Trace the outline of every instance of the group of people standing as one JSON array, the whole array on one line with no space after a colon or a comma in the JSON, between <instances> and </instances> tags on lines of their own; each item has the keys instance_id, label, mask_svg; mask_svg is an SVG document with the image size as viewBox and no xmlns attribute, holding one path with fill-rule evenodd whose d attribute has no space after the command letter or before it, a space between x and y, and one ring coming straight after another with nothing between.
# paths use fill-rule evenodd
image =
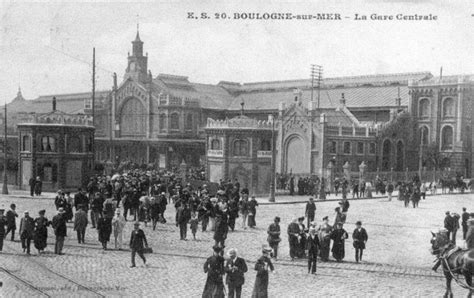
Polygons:
<instances>
[{"instance_id":1,"label":"group of people standing","mask_svg":"<svg viewBox=\"0 0 474 298\"><path fill-rule=\"evenodd\" d=\"M287 231L289 246L289 254L292 261L298 258L308 258L308 273L316 273L316 262L318 257L324 262L328 261L330 251L337 262L341 262L345 257L345 240L349 238L347 231L343 227L346 221L347 214L350 204L346 198L339 202L339 207L335 208L335 215L334 224L330 225L328 216L322 217L322 222L319 226L314 222L316 206L313 198L310 198L305 208L305 216L294 219L287 227ZM361 261L368 237L366 230L362 226L362 221L357 221L356 226L352 234L353 244L355 251L355 258L356 262ZM272 250L271 257L277 260L278 256L278 249L281 238L280 217L277 216L267 230L267 241ZM307 229L304 223L306 217L308 227Z\"/></svg>"},{"instance_id":2,"label":"group of people standing","mask_svg":"<svg viewBox=\"0 0 474 298\"><path fill-rule=\"evenodd\" d=\"M204 271L207 275L207 278L202 296L204 298L210 298L225 297L224 274L225 276L225 282L228 288L228 297L241 297L242 289L245 282L245 273L249 270L244 259L237 256L237 250L232 248L228 252L228 259L225 261L223 248L217 246L213 247L214 252L212 256L207 259L203 267ZM260 298L268 297L269 272L275 272L274 266L270 258L270 254L272 249L264 245L262 248L262 255L256 262L254 269L257 273L251 297Z\"/></svg>"},{"instance_id":3,"label":"group of people standing","mask_svg":"<svg viewBox=\"0 0 474 298\"><path fill-rule=\"evenodd\" d=\"M20 219L19 234L21 245L24 253L31 255L31 243L32 241L39 254L43 253L47 245L48 231L48 227L52 225L56 238L54 254L61 255L67 228L63 210L59 210L57 215L54 216L51 221L45 216L46 210L40 210L36 218L31 217L29 211L24 211L23 215ZM2 251L4 238L11 232L11 241L15 242L16 220L18 216L15 204L11 204L10 208L4 216L5 209L0 209L0 251ZM7 229L5 232L5 226Z\"/></svg>"}]
</instances>

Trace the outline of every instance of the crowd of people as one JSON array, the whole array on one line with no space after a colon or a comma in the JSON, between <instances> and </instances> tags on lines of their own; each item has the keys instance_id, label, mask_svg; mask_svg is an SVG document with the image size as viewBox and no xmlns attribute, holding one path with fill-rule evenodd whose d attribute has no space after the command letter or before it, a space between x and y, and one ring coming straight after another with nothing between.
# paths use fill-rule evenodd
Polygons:
<instances>
[{"instance_id":1,"label":"crowd of people","mask_svg":"<svg viewBox=\"0 0 474 298\"><path fill-rule=\"evenodd\" d=\"M18 231L23 251L29 255L31 242L41 255L47 246L48 226L53 228L55 239L54 253L62 256L64 240L67 235L67 222L72 223L79 244L85 244L85 231L90 224L97 232L97 238L104 250L108 250L113 235L114 249L123 250L123 233L127 220L132 220L134 228L130 236L131 268L136 266L135 258L138 253L146 267L145 253L151 251L143 227L151 223L151 229L155 230L158 224L166 224L165 213L169 204L175 206L174 223L179 229L180 240L187 241L189 227L194 241L200 224L201 231L213 233L213 255L204 263L204 271L208 276L202 297L223 297L224 285L228 285L229 297L240 296L244 282L244 275L248 270L245 260L239 257L235 248L227 250L228 260L224 258L227 237L236 229L255 229L258 203L245 187L241 187L239 181L221 180L214 194L206 184L195 188L190 183L183 183L177 175L155 171L133 170L111 176L98 175L90 179L87 187L78 189L75 195L59 190L54 201L56 213L49 221L44 210L39 210L37 217L33 218L28 211L23 211ZM316 274L317 260L328 262L330 253L337 262L345 260L345 243L350 235L345 226L350 205L347 199L351 186L360 185L341 178L334 183L336 193L342 192L342 199L334 210L334 219L330 224L328 215L323 216L320 223L315 220L317 211L315 200L312 196L305 206L303 216L294 219L287 227L286 233L291 260L307 258L309 274ZM253 293L253 297L266 297L269 273L275 270L272 260L278 260L279 248L282 238L279 215L274 220L267 228L267 242L262 249L262 255L257 261L254 268L257 273ZM376 191L387 192L390 200L393 189L399 188L399 198L404 201L423 198L430 188L415 178L412 182L395 185L383 179L374 181ZM16 221L19 216L13 203L5 214L5 209L0 209L0 252L3 247L3 240L10 233L11 241L15 240ZM368 235L360 220L356 222L352 235L356 263L361 262L368 239ZM467 214L465 210L461 216L446 212L445 226L455 240L461 217L464 237L467 232ZM324 186L324 181L308 177L302 180L297 190L304 189L303 193L312 193L316 187ZM366 194L367 187L352 188L352 192ZM417 207L418 203L413 202L413 207Z\"/></svg>"},{"instance_id":2,"label":"crowd of people","mask_svg":"<svg viewBox=\"0 0 474 298\"><path fill-rule=\"evenodd\" d=\"M474 180L467 181L460 175L450 176L444 175L436 181L428 182L422 182L417 173L410 180L404 181L391 181L391 179L377 175L372 179L366 179L366 181L360 181L357 179L347 179L344 176L340 177L337 174L332 181L327 181L327 178L320 179L317 175L309 176L296 176L292 174L277 174L276 181L276 189L282 191L286 191L291 195L307 195L312 196L317 199L324 199L332 193L337 197L340 193L343 198L351 194L353 198L371 198L375 194L387 195L390 201L394 191L398 191L400 200L405 202L407 208L412 203L414 208L418 207L419 198L424 199L428 193L437 194L438 189L441 189L442 194L452 193L456 190L463 194L466 190L474 192Z\"/></svg>"}]
</instances>

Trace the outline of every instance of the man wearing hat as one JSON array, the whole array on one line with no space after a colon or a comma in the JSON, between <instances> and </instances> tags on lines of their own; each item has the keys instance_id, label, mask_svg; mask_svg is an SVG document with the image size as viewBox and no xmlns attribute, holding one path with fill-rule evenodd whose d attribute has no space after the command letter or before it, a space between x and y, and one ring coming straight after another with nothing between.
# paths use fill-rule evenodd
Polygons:
<instances>
[{"instance_id":1,"label":"man wearing hat","mask_svg":"<svg viewBox=\"0 0 474 298\"><path fill-rule=\"evenodd\" d=\"M463 207L462 210L463 211L461 216L462 224L463 236L463 240L467 239L466 238L466 235L468 228L467 222L469 218L469 214L466 210L466 207Z\"/></svg>"},{"instance_id":2,"label":"man wearing hat","mask_svg":"<svg viewBox=\"0 0 474 298\"><path fill-rule=\"evenodd\" d=\"M309 235L307 239L306 245L306 249L308 253L308 274L316 274L317 258L318 254L318 250L320 246L319 239L317 235L316 234L316 229L312 227L312 228L309 229Z\"/></svg>"},{"instance_id":3,"label":"man wearing hat","mask_svg":"<svg viewBox=\"0 0 474 298\"><path fill-rule=\"evenodd\" d=\"M10 210L7 211L6 216L7 226L7 230L4 237L6 237L11 230L11 241L14 241L14 237L16 228L16 217L18 217L18 215L16 211L16 205L12 203L10 206Z\"/></svg>"},{"instance_id":4,"label":"man wearing hat","mask_svg":"<svg viewBox=\"0 0 474 298\"><path fill-rule=\"evenodd\" d=\"M355 249L355 259L357 263L362 260L363 250L365 249L367 240L368 240L368 236L366 230L362 227L362 223L361 221L357 221L356 223L356 227L353 232L352 239L353 237L353 246Z\"/></svg>"},{"instance_id":5,"label":"man wearing hat","mask_svg":"<svg viewBox=\"0 0 474 298\"><path fill-rule=\"evenodd\" d=\"M77 233L77 239L79 244L84 244L84 241L86 228L88 224L88 219L87 214L84 208L84 205L79 205L75 208L77 208L77 212L75 213L74 220L74 228L73 228Z\"/></svg>"},{"instance_id":6,"label":"man wearing hat","mask_svg":"<svg viewBox=\"0 0 474 298\"><path fill-rule=\"evenodd\" d=\"M144 247L148 247L146 237L143 231L138 227L140 227L140 223L135 221L134 226L134 230L132 231L129 245L131 250L131 268L136 267L135 261L135 257L138 252L139 257L143 260L144 265L146 266L146 259L143 253L143 251Z\"/></svg>"},{"instance_id":7,"label":"man wearing hat","mask_svg":"<svg viewBox=\"0 0 474 298\"><path fill-rule=\"evenodd\" d=\"M298 239L300 231L298 223L298 219L296 218L289 224L287 230L289 245L289 253L292 261L293 259L297 257L298 245Z\"/></svg>"},{"instance_id":8,"label":"man wearing hat","mask_svg":"<svg viewBox=\"0 0 474 298\"><path fill-rule=\"evenodd\" d=\"M444 227L448 232L448 239L451 239L451 234L454 230L455 228L455 219L451 216L450 211L446 211L445 214L446 215L444 221Z\"/></svg>"},{"instance_id":9,"label":"man wearing hat","mask_svg":"<svg viewBox=\"0 0 474 298\"><path fill-rule=\"evenodd\" d=\"M269 272L269 271L274 272L274 267L269 257L270 252L271 253L272 249L266 245L262 245L262 255L257 261L255 267L257 274L252 295L252 297L268 297Z\"/></svg>"},{"instance_id":10,"label":"man wearing hat","mask_svg":"<svg viewBox=\"0 0 474 298\"><path fill-rule=\"evenodd\" d=\"M3 244L5 235L5 228L7 225L7 221L5 215L4 217L4 213L5 209L0 209L0 252L1 252L3 248Z\"/></svg>"},{"instance_id":11,"label":"man wearing hat","mask_svg":"<svg viewBox=\"0 0 474 298\"><path fill-rule=\"evenodd\" d=\"M53 227L56 238L55 247L55 254L62 255L62 251L64 243L65 238L67 235L67 228L66 224L65 211L62 207L58 209L58 214L53 217L52 222L52 227Z\"/></svg>"},{"instance_id":12,"label":"man wearing hat","mask_svg":"<svg viewBox=\"0 0 474 298\"><path fill-rule=\"evenodd\" d=\"M33 239L34 231L35 224L33 218L30 217L28 211L24 211L24 216L25 217L21 218L19 231L21 243L22 244L23 252L25 252L25 250L28 255L30 254L30 250L31 240Z\"/></svg>"},{"instance_id":13,"label":"man wearing hat","mask_svg":"<svg viewBox=\"0 0 474 298\"><path fill-rule=\"evenodd\" d=\"M245 281L244 275L248 270L246 263L244 259L237 256L237 250L232 248L228 251L229 259L226 264L225 269L226 274L227 272L226 281L228 288L228 297L234 297L240 298L241 296L242 286Z\"/></svg>"},{"instance_id":14,"label":"man wearing hat","mask_svg":"<svg viewBox=\"0 0 474 298\"><path fill-rule=\"evenodd\" d=\"M248 222L248 226L251 228L255 228L256 226L256 207L258 206L258 202L256 200L255 196L252 196L250 201L249 202L248 206L249 206Z\"/></svg>"},{"instance_id":15,"label":"man wearing hat","mask_svg":"<svg viewBox=\"0 0 474 298\"><path fill-rule=\"evenodd\" d=\"M274 223L270 224L270 225L267 230L267 234L268 234L267 240L269 245L272 249L274 254L271 256L277 260L278 254L278 248L280 241L281 243L280 232L280 225L279 227L280 220L280 216L279 218L278 216L274 218Z\"/></svg>"},{"instance_id":16,"label":"man wearing hat","mask_svg":"<svg viewBox=\"0 0 474 298\"><path fill-rule=\"evenodd\" d=\"M224 265L225 261L221 254L222 248L218 246L213 246L213 255L206 260L203 267L204 273L208 274L207 275L206 283L203 291L202 298L221 297L225 297L224 291L224 287L223 276L225 272Z\"/></svg>"},{"instance_id":17,"label":"man wearing hat","mask_svg":"<svg viewBox=\"0 0 474 298\"><path fill-rule=\"evenodd\" d=\"M314 221L316 206L314 202L314 199L311 197L308 202L307 202L305 211L305 215L307 218L307 226L309 227L311 222Z\"/></svg>"}]
</instances>

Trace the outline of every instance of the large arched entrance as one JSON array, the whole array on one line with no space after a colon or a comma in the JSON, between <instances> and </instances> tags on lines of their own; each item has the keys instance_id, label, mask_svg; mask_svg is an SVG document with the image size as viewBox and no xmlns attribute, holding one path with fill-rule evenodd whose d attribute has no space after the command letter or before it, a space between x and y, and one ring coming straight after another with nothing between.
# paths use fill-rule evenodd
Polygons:
<instances>
[{"instance_id":1,"label":"large arched entrance","mask_svg":"<svg viewBox=\"0 0 474 298\"><path fill-rule=\"evenodd\" d=\"M385 140L383 143L382 150L382 171L389 171L391 166L391 143L389 140Z\"/></svg>"},{"instance_id":2,"label":"large arched entrance","mask_svg":"<svg viewBox=\"0 0 474 298\"><path fill-rule=\"evenodd\" d=\"M304 152L305 150L305 146L304 142L302 138L296 135L294 135L288 139L285 150L286 154L285 153L286 165L286 172L295 174L306 173L308 166L308 160L305 160L305 156Z\"/></svg>"},{"instance_id":3,"label":"large arched entrance","mask_svg":"<svg viewBox=\"0 0 474 298\"><path fill-rule=\"evenodd\" d=\"M120 117L120 132L121 136L126 137L144 137L146 134L146 121L145 123L146 116L146 112L144 107L142 103L137 98L131 98L126 101L121 110Z\"/></svg>"}]
</instances>

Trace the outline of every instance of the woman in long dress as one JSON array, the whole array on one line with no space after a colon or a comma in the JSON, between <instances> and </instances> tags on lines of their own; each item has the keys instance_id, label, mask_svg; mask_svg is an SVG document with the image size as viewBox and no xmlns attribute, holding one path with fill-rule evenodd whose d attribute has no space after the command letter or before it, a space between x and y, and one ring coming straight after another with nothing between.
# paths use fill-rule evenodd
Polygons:
<instances>
[{"instance_id":1,"label":"woman in long dress","mask_svg":"<svg viewBox=\"0 0 474 298\"><path fill-rule=\"evenodd\" d=\"M104 213L104 217L99 218L97 229L98 229L99 242L101 242L103 249L106 250L107 248L107 242L109 242L112 231L112 219L110 218L106 218Z\"/></svg>"},{"instance_id":2,"label":"woman in long dress","mask_svg":"<svg viewBox=\"0 0 474 298\"><path fill-rule=\"evenodd\" d=\"M224 284L223 277L225 272L224 269L224 258L221 254L222 249L217 246L213 247L214 252L213 256L209 257L204 264L203 268L205 273L207 273L207 278L206 282L202 296L204 298L225 298L224 289Z\"/></svg>"},{"instance_id":3,"label":"woman in long dress","mask_svg":"<svg viewBox=\"0 0 474 298\"><path fill-rule=\"evenodd\" d=\"M335 258L337 262L340 262L344 259L345 255L345 241L348 237L348 233L343 229L343 225L340 221L336 226L338 227L334 230L333 230L330 237L333 241L332 254L334 258Z\"/></svg>"},{"instance_id":4,"label":"woman in long dress","mask_svg":"<svg viewBox=\"0 0 474 298\"><path fill-rule=\"evenodd\" d=\"M274 267L269 257L269 253L273 250L265 245L264 245L262 249L262 255L257 261L255 268L257 274L252 294L252 298L267 298L268 296L269 272L270 271L274 272Z\"/></svg>"},{"instance_id":5,"label":"woman in long dress","mask_svg":"<svg viewBox=\"0 0 474 298\"><path fill-rule=\"evenodd\" d=\"M320 257L323 262L328 261L329 257L330 249L330 240L331 242L330 236L333 229L328 223L328 216L323 217L323 223L319 228L318 234L320 243Z\"/></svg>"},{"instance_id":6,"label":"woman in long dress","mask_svg":"<svg viewBox=\"0 0 474 298\"><path fill-rule=\"evenodd\" d=\"M36 249L37 249L39 253L43 252L47 245L47 240L48 234L47 227L52 223L44 216L45 214L45 210L40 210L39 212L39 216L35 220L34 244L34 245Z\"/></svg>"}]
</instances>

